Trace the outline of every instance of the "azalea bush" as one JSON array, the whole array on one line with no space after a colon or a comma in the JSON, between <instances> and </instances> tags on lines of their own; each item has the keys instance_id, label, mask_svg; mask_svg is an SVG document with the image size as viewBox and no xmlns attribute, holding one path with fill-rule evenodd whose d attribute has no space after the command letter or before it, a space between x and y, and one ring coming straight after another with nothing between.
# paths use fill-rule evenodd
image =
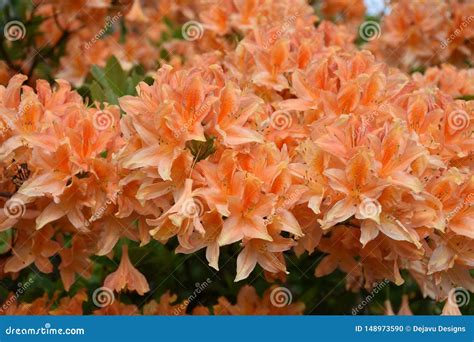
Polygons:
<instances>
[{"instance_id":1,"label":"azalea bush","mask_svg":"<svg viewBox=\"0 0 474 342\"><path fill-rule=\"evenodd\" d=\"M218 0L194 1L39 1L3 1L0 18L4 32L0 46L0 274L1 314L160 314L164 315L315 314L473 314L470 296L474 289L474 134L474 71L470 68L473 58L474 6L465 1L396 0L382 13L368 15L363 1Z\"/></svg>"}]
</instances>

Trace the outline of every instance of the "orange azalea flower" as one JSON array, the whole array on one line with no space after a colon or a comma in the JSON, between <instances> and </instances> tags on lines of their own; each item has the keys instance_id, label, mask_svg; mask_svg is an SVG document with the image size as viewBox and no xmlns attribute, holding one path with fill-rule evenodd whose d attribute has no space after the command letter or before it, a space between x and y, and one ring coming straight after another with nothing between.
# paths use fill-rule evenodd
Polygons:
<instances>
[{"instance_id":1,"label":"orange azalea flower","mask_svg":"<svg viewBox=\"0 0 474 342\"><path fill-rule=\"evenodd\" d=\"M264 219L268 217L272 216L274 210L275 196L260 193L262 181L253 175L242 172L236 172L232 180L230 192L228 200L230 216L224 222L221 234L218 241L221 246L235 242L244 238L254 238L272 241L272 237L268 234Z\"/></svg>"},{"instance_id":2,"label":"orange azalea flower","mask_svg":"<svg viewBox=\"0 0 474 342\"><path fill-rule=\"evenodd\" d=\"M376 172L372 165L371 158L366 150L361 150L349 161L344 171L339 169L328 169L323 173L329 178L329 186L335 190L342 193L346 196L337 202L326 214L324 218L320 221L323 229L327 229L339 222L343 222L354 215L359 219L365 219L369 218L375 222L380 222L380 210L367 210L367 206L371 206L370 203L374 203L387 185L385 182L375 180L371 177Z\"/></svg>"},{"instance_id":3,"label":"orange azalea flower","mask_svg":"<svg viewBox=\"0 0 474 342\"><path fill-rule=\"evenodd\" d=\"M230 27L229 18L229 10L225 9L229 6L225 6L227 2L223 4L220 3L217 5L212 4L211 7L199 12L201 20L205 24L205 28L213 31L220 35L224 35L224 34L228 33Z\"/></svg>"},{"instance_id":4,"label":"orange azalea flower","mask_svg":"<svg viewBox=\"0 0 474 342\"><path fill-rule=\"evenodd\" d=\"M112 273L107 276L104 282L104 286L108 288L112 289L118 292L122 291L123 289L127 289L131 291L135 291L141 295L142 295L150 290L148 283L145 277L134 267L129 258L127 245L124 244L122 247L122 253L120 265L116 271Z\"/></svg>"},{"instance_id":5,"label":"orange azalea flower","mask_svg":"<svg viewBox=\"0 0 474 342\"><path fill-rule=\"evenodd\" d=\"M90 246L90 242L85 238L78 236L74 236L72 242L71 248L62 249L58 252L61 258L61 264L59 265L59 269L61 277L65 289L67 292L76 280L76 274L78 274L82 277L87 278L91 277L92 265L89 258L92 253Z\"/></svg>"},{"instance_id":6,"label":"orange azalea flower","mask_svg":"<svg viewBox=\"0 0 474 342\"><path fill-rule=\"evenodd\" d=\"M288 303L288 305L280 306L282 305L275 306L272 302L271 295L273 288L269 288L264 294L262 300L258 296L255 289L248 285L241 288L237 296L237 301L235 305L232 305L225 297L220 297L217 305L214 306L214 313L217 315L298 315L303 313L305 307L303 303Z\"/></svg>"},{"instance_id":7,"label":"orange azalea flower","mask_svg":"<svg viewBox=\"0 0 474 342\"><path fill-rule=\"evenodd\" d=\"M336 16L341 15L349 20L360 19L365 15L365 6L363 0L355 0L357 1L349 0L323 0L322 3L322 12L327 16Z\"/></svg>"},{"instance_id":8,"label":"orange azalea flower","mask_svg":"<svg viewBox=\"0 0 474 342\"><path fill-rule=\"evenodd\" d=\"M31 230L31 220L29 225L22 224L17 226L19 228L16 242L12 249L13 255L9 258L5 264L4 269L5 272L18 272L33 263L37 266L40 271L44 273L51 273L53 270L53 266L49 258L61 250L60 244L52 239L55 232L51 226L46 227L40 231Z\"/></svg>"},{"instance_id":9,"label":"orange azalea flower","mask_svg":"<svg viewBox=\"0 0 474 342\"><path fill-rule=\"evenodd\" d=\"M83 315L83 309L82 307L84 302L88 301L87 295L84 290L81 290L72 297L65 297L61 298L58 307L48 313L51 315Z\"/></svg>"},{"instance_id":10,"label":"orange azalea flower","mask_svg":"<svg viewBox=\"0 0 474 342\"><path fill-rule=\"evenodd\" d=\"M300 152L305 163L295 163L291 165L291 169L298 178L302 178L307 189L305 189L304 196L308 203L308 207L316 214L321 213L320 209L327 183L323 176L324 170L329 166L329 155L317 146L314 142L308 140L302 142L299 147Z\"/></svg>"},{"instance_id":11,"label":"orange azalea flower","mask_svg":"<svg viewBox=\"0 0 474 342\"><path fill-rule=\"evenodd\" d=\"M186 308L182 309L184 304L176 303L177 299L177 295L171 295L168 290L166 293L161 296L159 302L152 300L143 306L143 315L177 315L175 314L184 315L186 312Z\"/></svg>"},{"instance_id":12,"label":"orange azalea flower","mask_svg":"<svg viewBox=\"0 0 474 342\"><path fill-rule=\"evenodd\" d=\"M140 3L142 1L138 0L133 0L133 4L130 10L127 14L126 17L127 20L145 23L148 22L148 19L144 12Z\"/></svg>"},{"instance_id":13,"label":"orange azalea flower","mask_svg":"<svg viewBox=\"0 0 474 342\"><path fill-rule=\"evenodd\" d=\"M193 232L196 231L201 234L205 233L200 217L204 209L199 199L193 197L197 194L192 189L193 180L189 179L186 179L184 187L181 192L176 193L177 197L174 205L157 219L151 219L147 220L147 224L158 227L150 231L150 234L155 235L155 234L159 235L163 234L164 226L173 230L173 234L177 232L180 243L185 247L190 246L188 241ZM161 238L167 239L167 236Z\"/></svg>"},{"instance_id":14,"label":"orange azalea flower","mask_svg":"<svg viewBox=\"0 0 474 342\"><path fill-rule=\"evenodd\" d=\"M383 17L381 28L382 36L372 41L368 46L381 58L385 58L387 62L407 70L412 70L419 66L431 64L436 65L448 61L455 65L461 65L466 60L472 60L472 44L468 41L473 34L469 19L474 10L474 6L469 2L463 2L443 0L439 1L409 0L399 0L392 6L389 14ZM448 10L450 15L446 16Z\"/></svg>"},{"instance_id":15,"label":"orange azalea flower","mask_svg":"<svg viewBox=\"0 0 474 342\"><path fill-rule=\"evenodd\" d=\"M209 205L211 209L214 209L222 215L226 217L230 215L228 201L228 195L231 190L232 179L236 169L236 155L232 150L229 149L223 150L216 163L206 160L201 161L196 167L196 174L202 175L202 182L207 186L196 189L196 193L203 197Z\"/></svg>"},{"instance_id":16,"label":"orange azalea flower","mask_svg":"<svg viewBox=\"0 0 474 342\"><path fill-rule=\"evenodd\" d=\"M256 132L250 128L244 127L247 121L258 109L260 102L258 98L250 96L242 96L239 91L233 83L229 83L222 89L219 104L219 111L217 117L217 122L215 128L218 134L222 136L224 145L236 145L254 142L259 143L263 141L261 136Z\"/></svg>"},{"instance_id":17,"label":"orange azalea flower","mask_svg":"<svg viewBox=\"0 0 474 342\"><path fill-rule=\"evenodd\" d=\"M94 310L93 313L95 315L121 315L126 316L135 315L138 313L138 309L136 305L125 304L118 301L114 301L113 303L97 310Z\"/></svg>"},{"instance_id":18,"label":"orange azalea flower","mask_svg":"<svg viewBox=\"0 0 474 342\"><path fill-rule=\"evenodd\" d=\"M293 240L284 238L279 235L275 235L272 242L260 239L252 239L245 243L243 249L240 253L237 259L237 271L235 281L239 281L248 277L258 263L264 269L271 273L286 272L286 268L283 257L281 259L281 252L288 250L294 245Z\"/></svg>"},{"instance_id":19,"label":"orange azalea flower","mask_svg":"<svg viewBox=\"0 0 474 342\"><path fill-rule=\"evenodd\" d=\"M205 232L203 233L195 231L190 238L190 248L180 245L176 250L177 253L187 253L185 254L193 253L202 248L206 247L206 258L208 261L210 266L219 271L218 261L219 259L219 248L218 239L222 229L223 221L221 215L215 211L210 211L202 215L201 219Z\"/></svg>"},{"instance_id":20,"label":"orange azalea flower","mask_svg":"<svg viewBox=\"0 0 474 342\"><path fill-rule=\"evenodd\" d=\"M443 308L441 315L446 316L458 316L462 315L457 304L452 299L448 298Z\"/></svg>"},{"instance_id":21,"label":"orange azalea flower","mask_svg":"<svg viewBox=\"0 0 474 342\"><path fill-rule=\"evenodd\" d=\"M283 39L281 39L270 47L268 53L264 48L258 47L252 47L248 50L256 54L256 61L257 67L262 70L253 76L253 81L257 84L266 87L270 87L278 91L288 88L289 85L287 79L281 74L285 71L287 71L291 68L289 64L289 42Z\"/></svg>"},{"instance_id":22,"label":"orange azalea flower","mask_svg":"<svg viewBox=\"0 0 474 342\"><path fill-rule=\"evenodd\" d=\"M328 254L328 255L324 257L315 269L315 277L321 277L330 274L337 268L341 269L353 278L359 278L362 273L361 265L357 263L354 257L355 253L359 248L358 244L357 235L352 234L349 230L352 229L341 226L337 226L330 237L321 239L320 245L318 247L319 249ZM340 247L344 245L344 249Z\"/></svg>"},{"instance_id":23,"label":"orange azalea flower","mask_svg":"<svg viewBox=\"0 0 474 342\"><path fill-rule=\"evenodd\" d=\"M409 302L408 297L407 295L403 295L402 298L402 302L399 310L397 314L398 315L402 315L406 316L409 315L413 315L413 314L409 306ZM385 302L385 315L395 315L395 314L392 308L391 302L387 299Z\"/></svg>"},{"instance_id":24,"label":"orange azalea flower","mask_svg":"<svg viewBox=\"0 0 474 342\"><path fill-rule=\"evenodd\" d=\"M473 78L474 70L472 69L458 69L452 65L448 64L443 64L440 68L436 67L428 68L423 74L419 73L414 74L413 78L420 86L434 88L436 87L440 89L444 92L454 97L466 96L474 93L474 76Z\"/></svg>"},{"instance_id":25,"label":"orange azalea flower","mask_svg":"<svg viewBox=\"0 0 474 342\"><path fill-rule=\"evenodd\" d=\"M41 297L37 298L37 299L30 303L18 303L18 301L12 299L16 296L13 294L10 296L12 304L8 306L6 310L0 310L0 315L47 315L49 310L53 303L53 302L48 299L48 294L46 293Z\"/></svg>"},{"instance_id":26,"label":"orange azalea flower","mask_svg":"<svg viewBox=\"0 0 474 342\"><path fill-rule=\"evenodd\" d=\"M133 153L126 151L127 155L123 156L123 167L131 169L158 165L158 171L161 178L166 181L171 179L171 169L174 161L184 152L185 142L192 139L205 141L201 122L208 114L210 106L205 104L208 88L197 73L186 73L174 72L170 66L161 69L157 83L151 87L143 83L138 88L140 95L139 99L129 96L120 99L121 106L128 113L124 128L128 136L134 130L141 140L141 146ZM175 88L167 90L169 86L161 87L161 83L166 83L172 81ZM160 117L155 115L155 110L161 113ZM207 96L208 101L213 101L212 96ZM163 99L169 96L168 101ZM149 122L154 123L150 127ZM146 118L151 118L150 122Z\"/></svg>"}]
</instances>

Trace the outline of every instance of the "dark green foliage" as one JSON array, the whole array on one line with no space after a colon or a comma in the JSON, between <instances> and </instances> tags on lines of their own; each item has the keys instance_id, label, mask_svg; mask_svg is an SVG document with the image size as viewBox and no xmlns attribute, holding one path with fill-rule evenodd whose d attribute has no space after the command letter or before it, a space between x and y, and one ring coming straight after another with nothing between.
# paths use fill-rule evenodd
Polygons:
<instances>
[{"instance_id":1,"label":"dark green foliage","mask_svg":"<svg viewBox=\"0 0 474 342\"><path fill-rule=\"evenodd\" d=\"M55 256L52 260L55 267L53 274L42 274L33 266L28 267L20 272L20 276L14 281L10 279L3 279L0 288L0 303L5 300L9 292L15 292L18 288L18 283L25 283L31 278L33 283L21 297L21 302L30 302L46 293L51 298L55 292L61 297L74 294L83 287L87 289L89 301L84 304L84 313L88 314L97 309L91 301L93 291L102 286L106 276L117 269L121 256L121 247L123 243L128 244L130 259L137 269L144 274L152 290L143 297L127 291L116 296L119 301L141 307L152 299L159 301L160 297L168 291L178 295L178 301L183 301L193 294L197 283L202 283L210 279L210 284L190 305L188 312L197 305L211 306L217 303L218 297L225 296L230 302L235 302L239 289L246 284L253 286L260 295L272 285L265 279L263 270L258 266L248 279L235 283L236 259L241 247L237 244L221 248L220 265L220 272L208 266L204 249L189 255L175 254L174 250L178 242L174 239L165 245L153 240L148 245L141 247L137 243L122 239L115 247L112 260L105 256L92 256L93 270L91 279L78 278L68 293L64 292L58 268L61 257ZM338 270L327 276L319 278L314 277L314 269L324 256L320 252L310 256L306 254L298 257L293 254L286 257L289 274L285 283L279 285L289 288L293 296L293 302L300 301L304 302L306 307L305 313L312 315L351 315L353 311L370 293L364 290L353 292L346 290L346 279L347 275ZM399 309L402 295L408 295L411 309L415 314L432 315L440 315L444 303L439 303L427 298L423 298L418 286L407 273L402 273L406 283L400 287L390 283L381 289L358 314L384 314L384 301L389 298L396 313ZM474 314L474 302L460 308L463 314Z\"/></svg>"},{"instance_id":2,"label":"dark green foliage","mask_svg":"<svg viewBox=\"0 0 474 342\"><path fill-rule=\"evenodd\" d=\"M90 75L88 75L84 84L79 90L81 95L90 99L90 102L96 101L101 102L106 102L110 104L118 104L118 99L123 96L128 95L136 95L136 87L142 80L150 85L153 81L151 77L146 76L144 70L139 66L137 66L128 71L123 70L118 60L113 55L107 62L105 67L101 68L96 65L92 66Z\"/></svg>"},{"instance_id":3,"label":"dark green foliage","mask_svg":"<svg viewBox=\"0 0 474 342\"><path fill-rule=\"evenodd\" d=\"M214 153L215 149L214 144L214 139L216 138L210 137L206 137L206 141L201 141L193 140L186 143L186 146L191 152L194 157L195 162L199 162L201 160L205 159L210 155Z\"/></svg>"}]
</instances>

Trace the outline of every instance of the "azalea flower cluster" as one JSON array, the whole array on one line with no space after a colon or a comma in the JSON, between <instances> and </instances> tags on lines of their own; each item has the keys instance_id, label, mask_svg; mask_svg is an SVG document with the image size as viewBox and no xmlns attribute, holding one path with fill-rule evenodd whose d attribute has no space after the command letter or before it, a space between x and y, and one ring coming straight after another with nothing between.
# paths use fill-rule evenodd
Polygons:
<instances>
[{"instance_id":1,"label":"azalea flower cluster","mask_svg":"<svg viewBox=\"0 0 474 342\"><path fill-rule=\"evenodd\" d=\"M474 62L474 48L473 44L474 32L474 4L470 1L463 1L437 0L433 1L417 0L400 0L393 3L390 13L382 18L382 22L377 37L367 46L371 51L391 65L397 66L407 71L415 70L428 65L436 65L447 62L462 67L467 63L472 66Z\"/></svg>"},{"instance_id":2,"label":"azalea flower cluster","mask_svg":"<svg viewBox=\"0 0 474 342\"><path fill-rule=\"evenodd\" d=\"M474 69L471 68L467 69L458 69L449 64L444 64L440 67L432 67L427 69L424 74L416 73L413 75L413 79L419 83L419 86L437 88L450 95L456 98L460 98L467 97L467 99L474 94Z\"/></svg>"},{"instance_id":3,"label":"azalea flower cluster","mask_svg":"<svg viewBox=\"0 0 474 342\"><path fill-rule=\"evenodd\" d=\"M68 0L54 1L33 0L33 8L26 23L20 26L16 24L6 29L7 39L16 42L20 36L30 35L28 23L37 21L39 33L34 36L34 48L28 51L23 60L11 56L0 63L0 83L5 84L16 73L28 74L35 80L42 76L34 67L47 58L47 54L39 56L38 51L47 48L50 55L55 49L63 48L65 52L61 55L59 63L51 62L49 66L56 77L67 80L76 87L82 86L93 65L100 66L105 66L106 62L111 56L115 56L126 71L139 64L149 71L157 67L160 54L156 46L160 41L163 32L169 31L163 21L164 16L174 20L178 11L177 6L173 1L160 1L159 6L152 6L153 2L148 5L146 18L139 0L111 2L113 1L80 1Z\"/></svg>"},{"instance_id":4,"label":"azalea flower cluster","mask_svg":"<svg viewBox=\"0 0 474 342\"><path fill-rule=\"evenodd\" d=\"M366 7L363 0L322 0L319 4L321 14L322 14L325 19L341 23L345 25L354 26L360 24L363 20L366 14Z\"/></svg>"},{"instance_id":5,"label":"azalea flower cluster","mask_svg":"<svg viewBox=\"0 0 474 342\"><path fill-rule=\"evenodd\" d=\"M237 296L236 304L231 304L227 298L223 297L219 298L217 304L213 305L211 310L207 307L200 305L195 306L190 313L194 315L302 315L305 305L299 302L283 306L274 306L271 302L271 288L264 293L262 298L260 298L253 287L246 285L241 288ZM0 310L0 315L83 315L83 304L89 300L85 291L81 291L70 297L63 297L58 299L56 295L50 298L46 294L30 303L19 303L15 301L4 310ZM97 309L93 310L93 315L167 315L171 316L181 315L185 315L186 311L181 309L187 307L189 303L184 302L182 303L177 302L177 295L167 292L161 296L159 301L153 300L146 303L142 309L132 304L126 304L114 299L109 304Z\"/></svg>"},{"instance_id":6,"label":"azalea flower cluster","mask_svg":"<svg viewBox=\"0 0 474 342\"><path fill-rule=\"evenodd\" d=\"M474 102L456 97L472 94L470 70L460 71L448 66L412 76L377 59L370 51L359 51L353 43L355 36L346 27L319 21L306 1L226 1L189 4L179 10L200 21L205 29L200 39L171 42L168 48L177 56L153 74L154 84L139 83L136 96L120 97L119 106L85 101L62 79L53 87L39 79L35 88L23 85L27 77L16 74L0 92L0 142L1 196L0 230L15 229L12 255L2 261L1 277L12 277L33 263L43 274L54 271L50 258L59 253L59 270L66 292L78 277L91 277L93 255L110 256L121 238L137 241L144 248L153 238L164 244L174 238L180 243L175 252L189 254L204 249L209 266L219 271L221 250L234 243L241 247L236 262L235 282L248 278L258 264L270 278L286 279L287 261L284 255L323 252L325 257L315 267L315 277L325 276L339 269L347 274L346 287L352 290L368 289L385 278L400 286L405 281L400 272L404 269L418 283L423 295L443 302L457 286L474 292L470 271L474 265L474 195L473 152ZM117 270L104 279L104 286L118 292L129 289L142 295L150 291L147 279L132 265L125 247ZM223 298L212 311L226 313L269 313L266 299L253 307L243 303L233 307ZM148 304L142 313L166 313L174 298L167 296L164 303ZM134 3L132 19L148 22L147 11ZM109 309L119 313L137 310L117 304ZM71 306L68 301L83 302L86 298L81 295L64 301L64 310ZM301 313L301 306L285 308L292 313ZM256 297L248 287L243 297ZM195 313L208 313L208 309L200 308ZM408 6L408 2L399 1L397 6Z\"/></svg>"}]
</instances>

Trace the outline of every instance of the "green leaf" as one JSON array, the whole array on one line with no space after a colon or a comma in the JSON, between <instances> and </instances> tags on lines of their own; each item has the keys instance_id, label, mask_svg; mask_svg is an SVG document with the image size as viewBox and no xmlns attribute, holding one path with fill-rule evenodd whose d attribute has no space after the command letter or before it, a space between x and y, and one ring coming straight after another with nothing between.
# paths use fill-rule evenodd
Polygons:
<instances>
[{"instance_id":1,"label":"green leaf","mask_svg":"<svg viewBox=\"0 0 474 342\"><path fill-rule=\"evenodd\" d=\"M127 74L122 68L119 62L114 55L107 62L104 70L105 72L106 79L113 92L119 96L125 95L126 84L127 78Z\"/></svg>"},{"instance_id":2,"label":"green leaf","mask_svg":"<svg viewBox=\"0 0 474 342\"><path fill-rule=\"evenodd\" d=\"M215 152L215 148L214 143L215 138L211 137L206 137L206 141L201 141L193 140L189 141L186 143L186 147L190 150L196 161L197 162L198 162L205 159L209 156Z\"/></svg>"},{"instance_id":3,"label":"green leaf","mask_svg":"<svg viewBox=\"0 0 474 342\"><path fill-rule=\"evenodd\" d=\"M106 88L105 91L106 98L108 103L116 105L119 103L118 98L121 96L119 96L110 88Z\"/></svg>"},{"instance_id":4,"label":"green leaf","mask_svg":"<svg viewBox=\"0 0 474 342\"><path fill-rule=\"evenodd\" d=\"M466 101L469 101L474 100L474 95L465 95L455 98L458 99Z\"/></svg>"},{"instance_id":5,"label":"green leaf","mask_svg":"<svg viewBox=\"0 0 474 342\"><path fill-rule=\"evenodd\" d=\"M102 102L105 100L105 93L97 81L93 81L89 88L90 90L91 98L93 101L97 101Z\"/></svg>"},{"instance_id":6,"label":"green leaf","mask_svg":"<svg viewBox=\"0 0 474 342\"><path fill-rule=\"evenodd\" d=\"M125 95L136 95L136 87L138 83L147 79L141 66L137 66L128 72L122 69L119 62L115 57L111 57L104 68L101 68L96 65L92 66L91 71L92 81L90 77L86 78L92 83L89 87L93 100L105 101L104 100L111 104L117 104L119 103L118 99Z\"/></svg>"},{"instance_id":7,"label":"green leaf","mask_svg":"<svg viewBox=\"0 0 474 342\"><path fill-rule=\"evenodd\" d=\"M91 73L94 78L103 88L107 88L108 86L107 79L106 81L106 76L104 72L101 68L96 65L93 65L91 68Z\"/></svg>"},{"instance_id":8,"label":"green leaf","mask_svg":"<svg viewBox=\"0 0 474 342\"><path fill-rule=\"evenodd\" d=\"M11 249L11 245L12 241L13 231L12 229L10 229L0 232L0 254L3 254L7 252Z\"/></svg>"}]
</instances>

